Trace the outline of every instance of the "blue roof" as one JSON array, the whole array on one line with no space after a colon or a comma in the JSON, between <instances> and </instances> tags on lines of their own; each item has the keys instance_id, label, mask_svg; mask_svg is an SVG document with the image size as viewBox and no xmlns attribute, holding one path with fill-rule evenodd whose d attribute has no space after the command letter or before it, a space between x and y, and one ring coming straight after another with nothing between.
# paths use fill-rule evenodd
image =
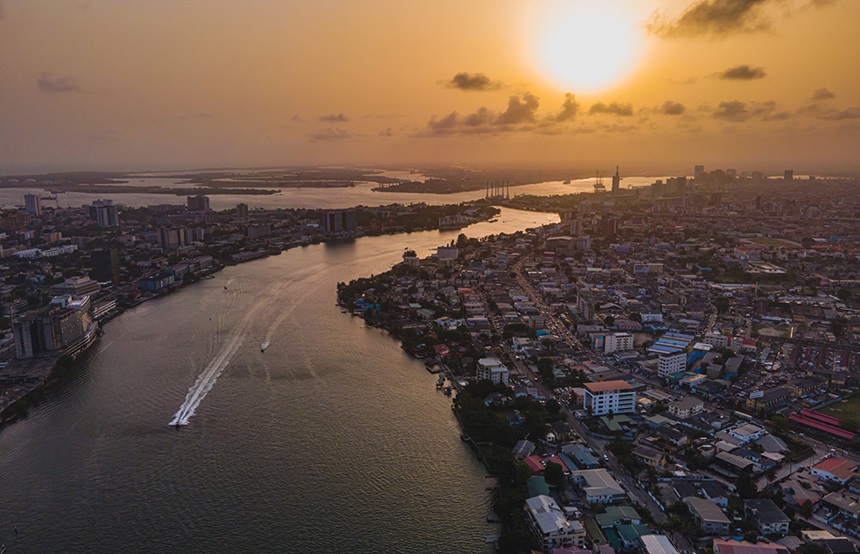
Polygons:
<instances>
[{"instance_id":1,"label":"blue roof","mask_svg":"<svg viewBox=\"0 0 860 554\"><path fill-rule=\"evenodd\" d=\"M681 348L671 347L672 346L658 345L656 344L648 348L649 352L670 354L680 352L683 350Z\"/></svg>"}]
</instances>

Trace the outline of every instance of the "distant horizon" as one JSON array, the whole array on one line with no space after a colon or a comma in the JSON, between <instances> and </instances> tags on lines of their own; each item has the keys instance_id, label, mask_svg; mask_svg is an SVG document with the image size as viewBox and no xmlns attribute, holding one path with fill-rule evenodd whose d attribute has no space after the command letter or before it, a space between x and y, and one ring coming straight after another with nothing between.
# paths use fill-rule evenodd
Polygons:
<instances>
[{"instance_id":1,"label":"distant horizon","mask_svg":"<svg viewBox=\"0 0 860 554\"><path fill-rule=\"evenodd\" d=\"M394 0L332 1L325 4L255 0L241 3L154 0L146 2L0 0L0 51L15 53L0 59L0 144L0 173L231 167L246 168L292 165L496 166L500 164L588 172L621 164L627 174L687 173L689 164L777 173L790 168L799 174L860 175L860 79L856 29L860 21L860 2L849 0L566 0L441 2L405 5Z\"/></svg>"}]
</instances>

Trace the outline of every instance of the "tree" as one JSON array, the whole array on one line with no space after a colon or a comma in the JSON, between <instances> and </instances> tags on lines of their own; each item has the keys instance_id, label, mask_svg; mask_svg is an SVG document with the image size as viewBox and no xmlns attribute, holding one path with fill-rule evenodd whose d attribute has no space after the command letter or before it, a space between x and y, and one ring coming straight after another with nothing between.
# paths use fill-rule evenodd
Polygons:
<instances>
[{"instance_id":1,"label":"tree","mask_svg":"<svg viewBox=\"0 0 860 554\"><path fill-rule=\"evenodd\" d=\"M609 327L610 327L614 324L615 320L614 316L610 315L604 318L604 324Z\"/></svg>"},{"instance_id":2,"label":"tree","mask_svg":"<svg viewBox=\"0 0 860 554\"><path fill-rule=\"evenodd\" d=\"M831 321L831 329L833 333L836 337L841 337L844 333L846 329L848 323L847 318L841 317Z\"/></svg>"},{"instance_id":3,"label":"tree","mask_svg":"<svg viewBox=\"0 0 860 554\"><path fill-rule=\"evenodd\" d=\"M724 314L729 310L730 306L730 302L728 298L724 297L718 297L714 302L714 306L719 314Z\"/></svg>"},{"instance_id":4,"label":"tree","mask_svg":"<svg viewBox=\"0 0 860 554\"><path fill-rule=\"evenodd\" d=\"M544 477L549 485L559 488L563 486L564 480L564 475L562 466L554 462L548 461L546 464L544 471Z\"/></svg>"},{"instance_id":5,"label":"tree","mask_svg":"<svg viewBox=\"0 0 860 554\"><path fill-rule=\"evenodd\" d=\"M757 484L752 479L749 471L743 471L735 483L735 485L738 496L742 499L747 499L754 498L758 492Z\"/></svg>"}]
</instances>

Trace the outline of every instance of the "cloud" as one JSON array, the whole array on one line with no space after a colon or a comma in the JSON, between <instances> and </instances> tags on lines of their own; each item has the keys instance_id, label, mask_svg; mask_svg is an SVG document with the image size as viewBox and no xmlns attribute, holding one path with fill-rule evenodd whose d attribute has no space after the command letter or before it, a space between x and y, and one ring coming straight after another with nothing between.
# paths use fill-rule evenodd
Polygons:
<instances>
[{"instance_id":1,"label":"cloud","mask_svg":"<svg viewBox=\"0 0 860 554\"><path fill-rule=\"evenodd\" d=\"M213 115L207 112L200 112L190 115L185 115L179 116L179 120L186 121L190 120L194 120L209 119L213 117Z\"/></svg>"},{"instance_id":2,"label":"cloud","mask_svg":"<svg viewBox=\"0 0 860 554\"><path fill-rule=\"evenodd\" d=\"M609 104L598 102L590 107L588 111L588 115L613 115L621 117L632 116L633 114L633 108L631 102L623 103L613 102Z\"/></svg>"},{"instance_id":3,"label":"cloud","mask_svg":"<svg viewBox=\"0 0 860 554\"><path fill-rule=\"evenodd\" d=\"M394 135L394 130L390 127L386 128L386 129L379 131L378 135L384 137L390 137Z\"/></svg>"},{"instance_id":4,"label":"cloud","mask_svg":"<svg viewBox=\"0 0 860 554\"><path fill-rule=\"evenodd\" d=\"M335 114L328 114L317 117L319 121L326 122L335 123L348 122L349 119L343 112Z\"/></svg>"},{"instance_id":5,"label":"cloud","mask_svg":"<svg viewBox=\"0 0 860 554\"><path fill-rule=\"evenodd\" d=\"M679 37L688 37L704 35L718 36L767 30L770 26L770 22L761 12L761 7L772 0L698 0L688 7L679 18L673 21L657 13L653 14L646 28L653 34L664 38Z\"/></svg>"},{"instance_id":6,"label":"cloud","mask_svg":"<svg viewBox=\"0 0 860 554\"><path fill-rule=\"evenodd\" d=\"M79 85L74 77L68 76L54 78L50 72L42 72L36 82L37 86L42 92L49 93L57 93L80 92L83 90Z\"/></svg>"},{"instance_id":7,"label":"cloud","mask_svg":"<svg viewBox=\"0 0 860 554\"><path fill-rule=\"evenodd\" d=\"M657 111L662 114L675 116L684 114L686 109L684 105L680 103L671 100L667 100L659 107Z\"/></svg>"},{"instance_id":8,"label":"cloud","mask_svg":"<svg viewBox=\"0 0 860 554\"><path fill-rule=\"evenodd\" d=\"M310 136L313 141L336 141L348 139L352 137L348 131L338 128L327 127L320 132Z\"/></svg>"},{"instance_id":9,"label":"cloud","mask_svg":"<svg viewBox=\"0 0 860 554\"><path fill-rule=\"evenodd\" d=\"M823 87L816 90L812 95L811 100L816 101L821 101L835 98L836 97L835 93L826 88Z\"/></svg>"},{"instance_id":10,"label":"cloud","mask_svg":"<svg viewBox=\"0 0 860 554\"><path fill-rule=\"evenodd\" d=\"M510 96L507 108L497 119L495 123L501 125L511 125L525 123L533 123L535 120L535 113L539 105L539 99L530 93L525 93L521 99L517 96Z\"/></svg>"},{"instance_id":11,"label":"cloud","mask_svg":"<svg viewBox=\"0 0 860 554\"><path fill-rule=\"evenodd\" d=\"M744 122L753 119L760 119L763 121L776 121L785 120L791 118L792 114L786 111L777 111L778 106L775 101L759 102L752 102L748 103L736 100L730 101L720 102L719 107L711 114L713 118L734 122Z\"/></svg>"},{"instance_id":12,"label":"cloud","mask_svg":"<svg viewBox=\"0 0 860 554\"><path fill-rule=\"evenodd\" d=\"M779 14L783 20L808 9L824 8L835 4L839 0L809 0L796 9L785 9L786 0L696 0L676 19L668 17L664 13L656 12L652 15L646 26L647 30L652 34L664 38L709 36L713 38L721 38L732 35L767 31L773 28L774 16L765 12L769 6L780 7Z\"/></svg>"},{"instance_id":13,"label":"cloud","mask_svg":"<svg viewBox=\"0 0 860 554\"><path fill-rule=\"evenodd\" d=\"M469 91L482 91L499 89L501 86L500 82L493 81L483 73L479 73L459 72L450 80L443 84L448 88L452 88Z\"/></svg>"},{"instance_id":14,"label":"cloud","mask_svg":"<svg viewBox=\"0 0 860 554\"><path fill-rule=\"evenodd\" d=\"M441 119L437 119L434 115L428 123L429 128L434 131L441 131L453 129L457 124L457 119L458 115L456 111L454 111Z\"/></svg>"},{"instance_id":15,"label":"cloud","mask_svg":"<svg viewBox=\"0 0 860 554\"><path fill-rule=\"evenodd\" d=\"M712 76L726 80L754 80L763 78L767 75L763 67L752 67L745 64L733 67L717 73Z\"/></svg>"},{"instance_id":16,"label":"cloud","mask_svg":"<svg viewBox=\"0 0 860 554\"><path fill-rule=\"evenodd\" d=\"M463 124L470 127L475 127L488 124L493 121L495 117L494 113L490 110L484 107L482 107L472 113L467 115L463 120Z\"/></svg>"},{"instance_id":17,"label":"cloud","mask_svg":"<svg viewBox=\"0 0 860 554\"><path fill-rule=\"evenodd\" d=\"M560 112L553 117L554 121L561 122L574 120L580 111L580 105L576 102L575 95L571 93L566 93L564 102L563 103Z\"/></svg>"},{"instance_id":18,"label":"cloud","mask_svg":"<svg viewBox=\"0 0 860 554\"><path fill-rule=\"evenodd\" d=\"M854 107L841 110L830 110L819 114L819 119L832 120L847 120L860 119L860 107Z\"/></svg>"}]
</instances>

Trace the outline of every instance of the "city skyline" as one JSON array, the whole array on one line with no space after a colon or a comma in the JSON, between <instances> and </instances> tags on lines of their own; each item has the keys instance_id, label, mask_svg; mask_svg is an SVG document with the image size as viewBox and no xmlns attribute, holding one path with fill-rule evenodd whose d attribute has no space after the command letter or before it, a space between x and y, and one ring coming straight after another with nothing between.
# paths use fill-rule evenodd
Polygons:
<instances>
[{"instance_id":1,"label":"city skyline","mask_svg":"<svg viewBox=\"0 0 860 554\"><path fill-rule=\"evenodd\" d=\"M791 167L799 173L838 174L859 170L853 151L860 135L860 80L851 70L860 64L860 49L853 28L860 19L860 3L836 0L666 0L594 2L484 2L402 5L386 0L357 4L340 1L291 5L262 0L246 3L205 3L7 2L0 3L0 49L11 54L0 59L5 86L0 89L1 173L90 169L128 170L299 164L500 164L584 169L621 163L628 172L688 172L692 163L775 172Z\"/></svg>"}]
</instances>

